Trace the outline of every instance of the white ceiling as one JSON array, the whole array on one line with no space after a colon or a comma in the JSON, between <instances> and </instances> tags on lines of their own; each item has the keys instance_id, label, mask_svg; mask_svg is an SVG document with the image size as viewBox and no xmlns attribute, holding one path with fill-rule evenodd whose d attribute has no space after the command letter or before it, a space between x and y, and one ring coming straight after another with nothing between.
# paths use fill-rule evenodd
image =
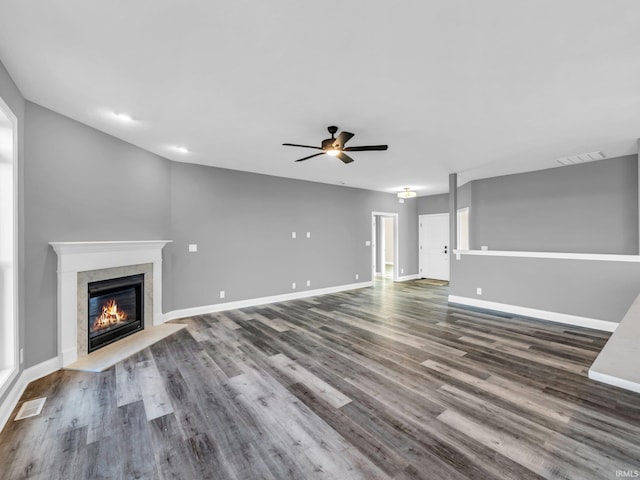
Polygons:
<instances>
[{"instance_id":1,"label":"white ceiling","mask_svg":"<svg viewBox=\"0 0 640 480\"><path fill-rule=\"evenodd\" d=\"M458 172L461 181L557 166L556 158L600 150L609 157L636 153L640 127L640 8L638 0L410 0L394 2L382 0L269 1L153 0L1 0L0 5L0 58L25 96L29 100L170 159L275 175L392 192L409 185L423 195L447 191L448 173ZM389 143L388 152L354 152L355 163L347 165L324 155L299 164L292 161L315 151L281 146L283 142L319 144L332 124L356 134L348 145ZM123 125L112 112L127 112L135 121ZM171 149L180 144L192 151L186 155Z\"/></svg>"}]
</instances>

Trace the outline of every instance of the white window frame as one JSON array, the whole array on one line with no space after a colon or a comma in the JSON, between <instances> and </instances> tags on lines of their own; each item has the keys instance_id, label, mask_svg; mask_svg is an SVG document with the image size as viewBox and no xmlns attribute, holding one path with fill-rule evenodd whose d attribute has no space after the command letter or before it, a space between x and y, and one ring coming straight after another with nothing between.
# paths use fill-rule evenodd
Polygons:
<instances>
[{"instance_id":1,"label":"white window frame","mask_svg":"<svg viewBox=\"0 0 640 480\"><path fill-rule=\"evenodd\" d=\"M1 97L0 100L0 121L9 120L11 140L0 151L0 217L2 232L0 236L0 275L6 275L0 292L0 326L0 397L4 395L19 372L20 358L19 354L18 305L18 172L18 123L17 118Z\"/></svg>"},{"instance_id":2,"label":"white window frame","mask_svg":"<svg viewBox=\"0 0 640 480\"><path fill-rule=\"evenodd\" d=\"M469 220L470 216L470 207L465 207L457 210L456 220L457 224L456 232L457 230L456 249L459 250L470 250L470 228L469 230L470 224ZM462 219L464 216L466 219L466 227L463 232L466 232L466 238L463 238L462 235L463 229L461 228L462 224Z\"/></svg>"}]
</instances>

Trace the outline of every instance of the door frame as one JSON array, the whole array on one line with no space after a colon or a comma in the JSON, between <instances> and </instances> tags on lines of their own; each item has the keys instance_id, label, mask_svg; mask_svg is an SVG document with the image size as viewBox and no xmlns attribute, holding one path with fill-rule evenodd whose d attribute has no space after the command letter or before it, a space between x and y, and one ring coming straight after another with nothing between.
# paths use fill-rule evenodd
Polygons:
<instances>
[{"instance_id":1,"label":"door frame","mask_svg":"<svg viewBox=\"0 0 640 480\"><path fill-rule=\"evenodd\" d=\"M425 276L424 277L423 252L422 254L423 240L423 235L422 231L421 222L422 217L447 217L447 223L451 222L449 213L438 213L436 214L423 214L418 216L418 245L419 249L418 254L418 274L420 278L430 278ZM447 236L447 246L448 263L447 261L448 269L448 277L447 281L450 281L450 261L452 257L451 253L453 250L449 244L449 239Z\"/></svg>"},{"instance_id":2,"label":"door frame","mask_svg":"<svg viewBox=\"0 0 640 480\"><path fill-rule=\"evenodd\" d=\"M387 217L391 217L393 220L393 281L399 281L399 259L400 255L399 240L399 213L386 212L372 211L371 216L371 247L371 269L370 267L372 281L375 277L375 260L376 250L380 247L375 243L376 235L376 216ZM382 269L380 273L384 273Z\"/></svg>"}]
</instances>

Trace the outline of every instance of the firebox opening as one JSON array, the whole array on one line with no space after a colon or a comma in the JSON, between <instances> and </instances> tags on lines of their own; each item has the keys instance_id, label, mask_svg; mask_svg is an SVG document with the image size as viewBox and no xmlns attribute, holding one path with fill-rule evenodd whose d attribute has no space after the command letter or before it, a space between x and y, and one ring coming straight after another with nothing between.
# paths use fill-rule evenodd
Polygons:
<instances>
[{"instance_id":1,"label":"firebox opening","mask_svg":"<svg viewBox=\"0 0 640 480\"><path fill-rule=\"evenodd\" d=\"M88 283L88 353L94 351L140 330L144 329L143 298L144 274L129 276Z\"/></svg>"}]
</instances>

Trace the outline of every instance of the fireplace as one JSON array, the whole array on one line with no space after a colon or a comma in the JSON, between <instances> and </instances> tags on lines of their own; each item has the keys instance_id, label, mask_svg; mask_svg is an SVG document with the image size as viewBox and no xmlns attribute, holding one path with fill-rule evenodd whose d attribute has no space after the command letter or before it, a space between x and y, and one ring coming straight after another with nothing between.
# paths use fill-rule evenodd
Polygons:
<instances>
[{"instance_id":1,"label":"fireplace","mask_svg":"<svg viewBox=\"0 0 640 480\"><path fill-rule=\"evenodd\" d=\"M144 274L126 276L91 282L87 284L88 298L88 323L87 327L88 335L88 353L107 345L143 329L144 325Z\"/></svg>"},{"instance_id":2,"label":"fireplace","mask_svg":"<svg viewBox=\"0 0 640 480\"><path fill-rule=\"evenodd\" d=\"M58 309L58 350L62 367L66 367L88 355L88 283L140 274L144 274L143 315L145 328L164 323L162 311L162 248L170 241L162 240L143 240L137 241L52 242L50 243L58 256L58 293L57 297Z\"/></svg>"}]
</instances>

